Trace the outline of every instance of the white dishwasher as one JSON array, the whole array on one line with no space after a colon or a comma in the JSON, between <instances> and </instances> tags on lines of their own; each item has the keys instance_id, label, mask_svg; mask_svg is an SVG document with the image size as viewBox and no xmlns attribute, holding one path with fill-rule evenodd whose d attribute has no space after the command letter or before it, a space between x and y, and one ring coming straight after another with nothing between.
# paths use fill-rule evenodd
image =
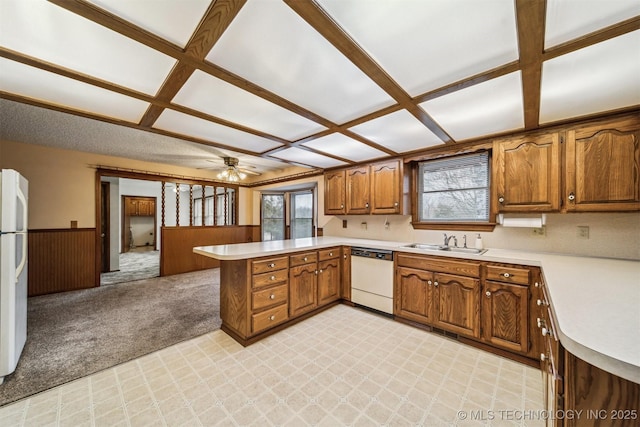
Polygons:
<instances>
[{"instance_id":1,"label":"white dishwasher","mask_svg":"<svg viewBox=\"0 0 640 427\"><path fill-rule=\"evenodd\" d=\"M389 250L382 250L356 247L352 247L351 252L351 299L353 303L389 314L393 314L393 293L394 271L393 252Z\"/></svg>"}]
</instances>

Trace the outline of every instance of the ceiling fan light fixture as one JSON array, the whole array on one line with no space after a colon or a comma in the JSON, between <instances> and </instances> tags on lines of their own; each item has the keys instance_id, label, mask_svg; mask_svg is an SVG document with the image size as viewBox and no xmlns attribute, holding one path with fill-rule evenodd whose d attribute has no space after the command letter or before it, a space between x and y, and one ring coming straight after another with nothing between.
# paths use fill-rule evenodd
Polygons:
<instances>
[{"instance_id":1,"label":"ceiling fan light fixture","mask_svg":"<svg viewBox=\"0 0 640 427\"><path fill-rule=\"evenodd\" d=\"M231 166L226 169L218 174L217 177L224 180L231 182L237 182L246 178L246 174L243 173L236 170L235 167Z\"/></svg>"}]
</instances>

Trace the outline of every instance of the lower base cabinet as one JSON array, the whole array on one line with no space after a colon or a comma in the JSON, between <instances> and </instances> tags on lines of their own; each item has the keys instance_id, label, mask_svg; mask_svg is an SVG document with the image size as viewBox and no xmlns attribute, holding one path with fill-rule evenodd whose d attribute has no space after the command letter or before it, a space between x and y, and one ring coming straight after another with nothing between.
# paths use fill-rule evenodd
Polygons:
<instances>
[{"instance_id":1,"label":"lower base cabinet","mask_svg":"<svg viewBox=\"0 0 640 427\"><path fill-rule=\"evenodd\" d=\"M536 321L532 318L538 293L537 285L540 274L538 268L515 265L461 260L409 253L397 253L396 264L394 314L397 318L450 332L479 343L482 347L535 365L543 341L536 335Z\"/></svg>"},{"instance_id":2,"label":"lower base cabinet","mask_svg":"<svg viewBox=\"0 0 640 427\"><path fill-rule=\"evenodd\" d=\"M248 259L221 261L220 270L220 314L222 321L221 329L242 344L247 345L267 335L271 329L282 325L334 303L341 298L341 283L343 268L341 247L333 247L327 249Z\"/></svg>"}]
</instances>

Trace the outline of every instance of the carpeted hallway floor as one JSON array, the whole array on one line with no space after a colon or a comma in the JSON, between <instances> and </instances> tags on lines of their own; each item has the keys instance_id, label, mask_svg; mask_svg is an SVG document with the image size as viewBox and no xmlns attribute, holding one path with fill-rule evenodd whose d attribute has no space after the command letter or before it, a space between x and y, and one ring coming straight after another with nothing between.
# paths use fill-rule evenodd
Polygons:
<instances>
[{"instance_id":1,"label":"carpeted hallway floor","mask_svg":"<svg viewBox=\"0 0 640 427\"><path fill-rule=\"evenodd\" d=\"M106 273L101 273L100 278L101 286L157 277L160 275L160 251L154 250L148 250L144 247L119 254L119 270Z\"/></svg>"},{"instance_id":2,"label":"carpeted hallway floor","mask_svg":"<svg viewBox=\"0 0 640 427\"><path fill-rule=\"evenodd\" d=\"M5 378L4 384L0 385L0 406L5 404L183 341L220 328L219 307L219 269L202 271L149 279L78 291L33 297L28 299L28 333L27 342L16 371Z\"/></svg>"}]
</instances>

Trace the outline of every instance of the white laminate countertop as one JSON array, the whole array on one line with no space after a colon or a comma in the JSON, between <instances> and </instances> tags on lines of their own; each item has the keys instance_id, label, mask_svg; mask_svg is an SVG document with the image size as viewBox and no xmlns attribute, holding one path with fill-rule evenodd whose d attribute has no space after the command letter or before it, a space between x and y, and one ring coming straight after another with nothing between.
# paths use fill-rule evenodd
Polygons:
<instances>
[{"instance_id":1,"label":"white laminate countertop","mask_svg":"<svg viewBox=\"0 0 640 427\"><path fill-rule=\"evenodd\" d=\"M197 247L192 250L196 253L220 260L235 260L289 253L289 252L318 249L340 245L399 251L492 262L513 263L541 267L558 328L557 333L563 346L573 354L597 367L634 382L640 384L640 261L634 261L496 249L489 249L482 255L425 250L403 247L411 242L383 241L325 236L316 238Z\"/></svg>"}]
</instances>

